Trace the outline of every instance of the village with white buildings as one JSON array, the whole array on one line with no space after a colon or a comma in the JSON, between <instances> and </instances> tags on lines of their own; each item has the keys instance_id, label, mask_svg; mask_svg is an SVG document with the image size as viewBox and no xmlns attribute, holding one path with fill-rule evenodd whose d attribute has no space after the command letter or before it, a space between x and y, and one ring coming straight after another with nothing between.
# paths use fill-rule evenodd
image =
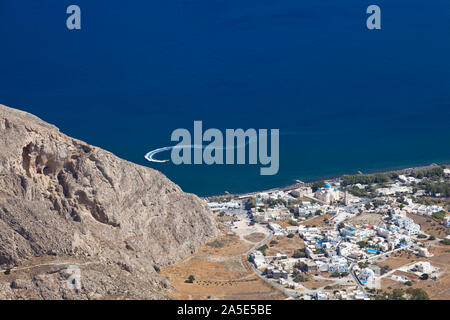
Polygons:
<instances>
[{"instance_id":1,"label":"village with white buildings","mask_svg":"<svg viewBox=\"0 0 450 320\"><path fill-rule=\"evenodd\" d=\"M367 183L344 184L342 177L316 184L300 183L291 189L274 190L229 198L220 202L209 201L209 205L213 210L222 214L232 214L233 210L246 207L249 225L265 226L269 236L250 251L248 257L256 272L262 277L288 294L292 299L343 300L370 300L383 295L383 280L391 279L394 283L405 284L405 288L421 281L438 281L443 272L440 267L426 260L433 256L429 247L442 242L449 245L450 239L447 233L439 239L429 234L411 217L420 216L437 220L444 229L449 227L450 215L445 205L423 203L419 198L427 195L427 191L420 187L420 182L427 178L419 178L406 174L394 174L390 181L383 183ZM290 254L278 253L272 256L266 253L274 239L300 238L304 245ZM399 267L391 269L381 268L379 261L386 261L403 252L414 258ZM435 178L448 184L450 170L445 168L443 177ZM322 279L326 285L312 288L305 284L314 280L320 284ZM230 229L237 228L230 223ZM438 194L433 197L440 198Z\"/></svg>"}]
</instances>

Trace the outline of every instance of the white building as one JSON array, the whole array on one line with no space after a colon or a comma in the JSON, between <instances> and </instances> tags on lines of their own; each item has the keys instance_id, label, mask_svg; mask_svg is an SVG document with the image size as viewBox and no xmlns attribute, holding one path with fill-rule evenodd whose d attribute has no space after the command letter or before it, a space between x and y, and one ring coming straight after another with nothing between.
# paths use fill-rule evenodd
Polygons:
<instances>
[{"instance_id":1,"label":"white building","mask_svg":"<svg viewBox=\"0 0 450 320\"><path fill-rule=\"evenodd\" d=\"M318 188L318 189L314 194L315 198L327 204L329 204L340 201L341 197L340 191L336 188L332 188L330 184L326 183L324 187L325 188Z\"/></svg>"},{"instance_id":2,"label":"white building","mask_svg":"<svg viewBox=\"0 0 450 320\"><path fill-rule=\"evenodd\" d=\"M444 168L444 174L445 176L450 177L450 169L446 168L445 170Z\"/></svg>"},{"instance_id":3,"label":"white building","mask_svg":"<svg viewBox=\"0 0 450 320\"><path fill-rule=\"evenodd\" d=\"M416 265L417 270L420 272L429 274L433 272L433 270L434 270L429 262L425 261L421 261L422 262L418 262Z\"/></svg>"},{"instance_id":4,"label":"white building","mask_svg":"<svg viewBox=\"0 0 450 320\"><path fill-rule=\"evenodd\" d=\"M420 231L420 225L414 223L413 219L404 217L399 215L394 215L392 219L392 220L399 228L403 228L403 230L398 231L408 235L415 235L419 233Z\"/></svg>"},{"instance_id":5,"label":"white building","mask_svg":"<svg viewBox=\"0 0 450 320\"><path fill-rule=\"evenodd\" d=\"M328 272L329 270L329 265L326 263L322 261L318 260L316 261L315 262L319 271L324 272Z\"/></svg>"},{"instance_id":6,"label":"white building","mask_svg":"<svg viewBox=\"0 0 450 320\"><path fill-rule=\"evenodd\" d=\"M234 209L238 209L240 208L240 204L237 202L231 201L229 202L220 203L216 202L209 202L208 204L210 207L212 211L227 210Z\"/></svg>"},{"instance_id":7,"label":"white building","mask_svg":"<svg viewBox=\"0 0 450 320\"><path fill-rule=\"evenodd\" d=\"M351 255L351 254L356 252L359 251L359 246L357 245L356 244L343 242L338 247L338 252L340 255L345 257Z\"/></svg>"},{"instance_id":8,"label":"white building","mask_svg":"<svg viewBox=\"0 0 450 320\"><path fill-rule=\"evenodd\" d=\"M365 300L366 298L363 292L359 290L357 292L356 290L353 294L353 296L355 300Z\"/></svg>"},{"instance_id":9,"label":"white building","mask_svg":"<svg viewBox=\"0 0 450 320\"><path fill-rule=\"evenodd\" d=\"M319 291L315 293L314 294L315 299L320 300L328 300L328 293Z\"/></svg>"},{"instance_id":10,"label":"white building","mask_svg":"<svg viewBox=\"0 0 450 320\"><path fill-rule=\"evenodd\" d=\"M404 175L399 175L398 179L403 183L409 183L421 181L419 180L421 179L417 179L413 177L408 176L408 177Z\"/></svg>"},{"instance_id":11,"label":"white building","mask_svg":"<svg viewBox=\"0 0 450 320\"><path fill-rule=\"evenodd\" d=\"M422 248L422 247L418 249L418 255L424 257L431 257L434 255L430 253L429 252L427 248Z\"/></svg>"},{"instance_id":12,"label":"white building","mask_svg":"<svg viewBox=\"0 0 450 320\"><path fill-rule=\"evenodd\" d=\"M383 224L377 227L376 226L377 235L386 239L389 240L391 236L391 232L387 229L386 225Z\"/></svg>"},{"instance_id":13,"label":"white building","mask_svg":"<svg viewBox=\"0 0 450 320\"><path fill-rule=\"evenodd\" d=\"M286 226L286 230L288 233L292 233L294 234L298 232L299 230L298 226L288 226L287 228Z\"/></svg>"},{"instance_id":14,"label":"white building","mask_svg":"<svg viewBox=\"0 0 450 320\"><path fill-rule=\"evenodd\" d=\"M410 187L404 186L400 186L399 184L395 184L391 186L386 188L380 188L376 189L376 193L380 195L386 195L384 196L391 195L398 193L408 193L412 192L412 188Z\"/></svg>"},{"instance_id":15,"label":"white building","mask_svg":"<svg viewBox=\"0 0 450 320\"><path fill-rule=\"evenodd\" d=\"M327 242L323 243L322 249L326 256L328 257L332 257L337 255L337 249L335 245Z\"/></svg>"},{"instance_id":16,"label":"white building","mask_svg":"<svg viewBox=\"0 0 450 320\"><path fill-rule=\"evenodd\" d=\"M430 216L434 213L437 212L442 211L445 209L441 206L433 205L430 206L419 204L414 203L409 206L409 211L415 214L426 216Z\"/></svg>"},{"instance_id":17,"label":"white building","mask_svg":"<svg viewBox=\"0 0 450 320\"><path fill-rule=\"evenodd\" d=\"M278 235L282 236L287 234L286 233L284 229L278 224L274 223L269 223L269 227L274 233L274 235Z\"/></svg>"},{"instance_id":18,"label":"white building","mask_svg":"<svg viewBox=\"0 0 450 320\"><path fill-rule=\"evenodd\" d=\"M381 243L378 243L377 245L379 250L383 252L389 251L390 247L389 243L385 242Z\"/></svg>"},{"instance_id":19,"label":"white building","mask_svg":"<svg viewBox=\"0 0 450 320\"><path fill-rule=\"evenodd\" d=\"M333 256L329 265L328 266L328 272L332 273L337 272L348 272L348 263L346 258L339 256Z\"/></svg>"},{"instance_id":20,"label":"white building","mask_svg":"<svg viewBox=\"0 0 450 320\"><path fill-rule=\"evenodd\" d=\"M408 281L409 281L408 277L405 276L393 275L390 278L391 280L400 282L404 283Z\"/></svg>"},{"instance_id":21,"label":"white building","mask_svg":"<svg viewBox=\"0 0 450 320\"><path fill-rule=\"evenodd\" d=\"M252 261L255 265L257 269L264 268L268 266L268 265L263 254L259 251L255 251L250 254L250 256Z\"/></svg>"},{"instance_id":22,"label":"white building","mask_svg":"<svg viewBox=\"0 0 450 320\"><path fill-rule=\"evenodd\" d=\"M352 227L346 225L345 227L340 229L340 234L344 237L348 239L354 239L357 241L359 241L366 237L367 237L367 230L365 229L359 229Z\"/></svg>"},{"instance_id":23,"label":"white building","mask_svg":"<svg viewBox=\"0 0 450 320\"><path fill-rule=\"evenodd\" d=\"M344 204L345 206L349 206L350 204L350 199L349 194L347 190L345 190L344 197Z\"/></svg>"},{"instance_id":24,"label":"white building","mask_svg":"<svg viewBox=\"0 0 450 320\"><path fill-rule=\"evenodd\" d=\"M363 268L365 269L362 269L358 276L358 278L362 281L366 282L370 282L374 280L375 276L374 272L372 269L368 268Z\"/></svg>"},{"instance_id":25,"label":"white building","mask_svg":"<svg viewBox=\"0 0 450 320\"><path fill-rule=\"evenodd\" d=\"M450 216L448 216L444 218L443 222L444 226L449 227L450 227Z\"/></svg>"},{"instance_id":26,"label":"white building","mask_svg":"<svg viewBox=\"0 0 450 320\"><path fill-rule=\"evenodd\" d=\"M267 193L260 193L256 196L260 199L263 200L269 199L269 194Z\"/></svg>"},{"instance_id":27,"label":"white building","mask_svg":"<svg viewBox=\"0 0 450 320\"><path fill-rule=\"evenodd\" d=\"M324 231L324 241L327 242L334 244L339 242L340 240L339 232L334 230Z\"/></svg>"}]
</instances>

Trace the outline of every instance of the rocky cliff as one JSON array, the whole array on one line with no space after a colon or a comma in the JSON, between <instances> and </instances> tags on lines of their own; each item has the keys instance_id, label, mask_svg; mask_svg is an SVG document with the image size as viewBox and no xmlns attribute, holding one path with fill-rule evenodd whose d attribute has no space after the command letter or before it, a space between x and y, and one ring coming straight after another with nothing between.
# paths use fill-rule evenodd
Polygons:
<instances>
[{"instance_id":1,"label":"rocky cliff","mask_svg":"<svg viewBox=\"0 0 450 320\"><path fill-rule=\"evenodd\" d=\"M218 233L213 217L206 203L194 195L185 193L161 173L118 158L109 152L64 135L55 127L30 114L0 105L0 271L0 298L12 299L23 298L43 299L132 298L165 298L170 285L158 276L154 268L171 264L193 252L206 241L215 237ZM74 266L80 270L81 287L72 286L66 281L72 274Z\"/></svg>"}]
</instances>

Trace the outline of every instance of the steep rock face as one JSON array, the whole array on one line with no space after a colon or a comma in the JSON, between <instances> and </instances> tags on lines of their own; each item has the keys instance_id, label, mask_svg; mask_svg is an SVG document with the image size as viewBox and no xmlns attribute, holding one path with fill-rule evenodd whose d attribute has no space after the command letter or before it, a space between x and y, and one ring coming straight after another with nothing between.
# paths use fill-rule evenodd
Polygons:
<instances>
[{"instance_id":1,"label":"steep rock face","mask_svg":"<svg viewBox=\"0 0 450 320\"><path fill-rule=\"evenodd\" d=\"M0 279L0 298L15 298L25 296L33 298L109 298L113 297L158 298L164 297L163 289L168 286L154 271L154 265L161 266L173 263L191 253L206 241L215 237L218 232L211 213L205 202L194 195L183 193L181 189L159 172L118 158L109 152L64 135L55 127L30 114L0 105L0 269L13 268L11 274ZM70 263L81 266L83 288L74 292L65 286L65 264ZM35 257L45 258L47 264L36 267ZM31 266L30 272L20 271L20 266ZM26 285L18 286L13 283L29 283L29 289ZM42 274L33 269L45 269Z\"/></svg>"}]
</instances>

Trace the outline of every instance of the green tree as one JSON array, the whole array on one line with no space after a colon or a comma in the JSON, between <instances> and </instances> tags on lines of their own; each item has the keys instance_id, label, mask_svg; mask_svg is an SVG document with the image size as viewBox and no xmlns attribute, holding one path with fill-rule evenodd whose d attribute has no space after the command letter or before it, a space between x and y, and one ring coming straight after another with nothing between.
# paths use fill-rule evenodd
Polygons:
<instances>
[{"instance_id":1,"label":"green tree","mask_svg":"<svg viewBox=\"0 0 450 320\"><path fill-rule=\"evenodd\" d=\"M193 275L189 275L187 282L189 283L193 283L195 280L195 276Z\"/></svg>"},{"instance_id":2,"label":"green tree","mask_svg":"<svg viewBox=\"0 0 450 320\"><path fill-rule=\"evenodd\" d=\"M256 249L259 251L265 256L266 255L266 251L268 248L268 246L266 245L264 245Z\"/></svg>"},{"instance_id":3,"label":"green tree","mask_svg":"<svg viewBox=\"0 0 450 320\"><path fill-rule=\"evenodd\" d=\"M302 273L295 269L294 268L293 275L292 273L294 282L304 282L309 281L309 279L301 274Z\"/></svg>"},{"instance_id":4,"label":"green tree","mask_svg":"<svg viewBox=\"0 0 450 320\"><path fill-rule=\"evenodd\" d=\"M255 208L256 206L256 198L252 197L250 198L249 198L247 203L247 207L251 209L251 208Z\"/></svg>"},{"instance_id":5,"label":"green tree","mask_svg":"<svg viewBox=\"0 0 450 320\"><path fill-rule=\"evenodd\" d=\"M366 247L366 242L362 241L360 241L356 243L361 249Z\"/></svg>"},{"instance_id":6,"label":"green tree","mask_svg":"<svg viewBox=\"0 0 450 320\"><path fill-rule=\"evenodd\" d=\"M429 297L427 293L423 289L419 288L412 289L414 288L408 288L406 292L406 293L410 295L410 300L429 300Z\"/></svg>"},{"instance_id":7,"label":"green tree","mask_svg":"<svg viewBox=\"0 0 450 320\"><path fill-rule=\"evenodd\" d=\"M312 187L312 191L314 192L318 190L318 188L323 188L325 185L325 183L322 179L321 181L317 181L313 183Z\"/></svg>"},{"instance_id":8,"label":"green tree","mask_svg":"<svg viewBox=\"0 0 450 320\"><path fill-rule=\"evenodd\" d=\"M293 258L302 258L306 256L305 250L303 249L299 249L295 250L293 254Z\"/></svg>"},{"instance_id":9,"label":"green tree","mask_svg":"<svg viewBox=\"0 0 450 320\"><path fill-rule=\"evenodd\" d=\"M402 289L394 289L389 297L392 300L405 300L404 296L403 298L404 293Z\"/></svg>"},{"instance_id":10,"label":"green tree","mask_svg":"<svg viewBox=\"0 0 450 320\"><path fill-rule=\"evenodd\" d=\"M431 215L436 219L441 220L445 218L446 214L444 211L438 211L440 212L436 212Z\"/></svg>"},{"instance_id":11,"label":"green tree","mask_svg":"<svg viewBox=\"0 0 450 320\"><path fill-rule=\"evenodd\" d=\"M380 274L382 275L388 272L391 268L389 266L385 265L386 266L382 266L380 269Z\"/></svg>"},{"instance_id":12,"label":"green tree","mask_svg":"<svg viewBox=\"0 0 450 320\"><path fill-rule=\"evenodd\" d=\"M340 277L340 273L339 272L335 272L330 275L330 276L335 278Z\"/></svg>"},{"instance_id":13,"label":"green tree","mask_svg":"<svg viewBox=\"0 0 450 320\"><path fill-rule=\"evenodd\" d=\"M425 273L421 275L420 278L422 280L428 280L429 276L429 275Z\"/></svg>"}]
</instances>

